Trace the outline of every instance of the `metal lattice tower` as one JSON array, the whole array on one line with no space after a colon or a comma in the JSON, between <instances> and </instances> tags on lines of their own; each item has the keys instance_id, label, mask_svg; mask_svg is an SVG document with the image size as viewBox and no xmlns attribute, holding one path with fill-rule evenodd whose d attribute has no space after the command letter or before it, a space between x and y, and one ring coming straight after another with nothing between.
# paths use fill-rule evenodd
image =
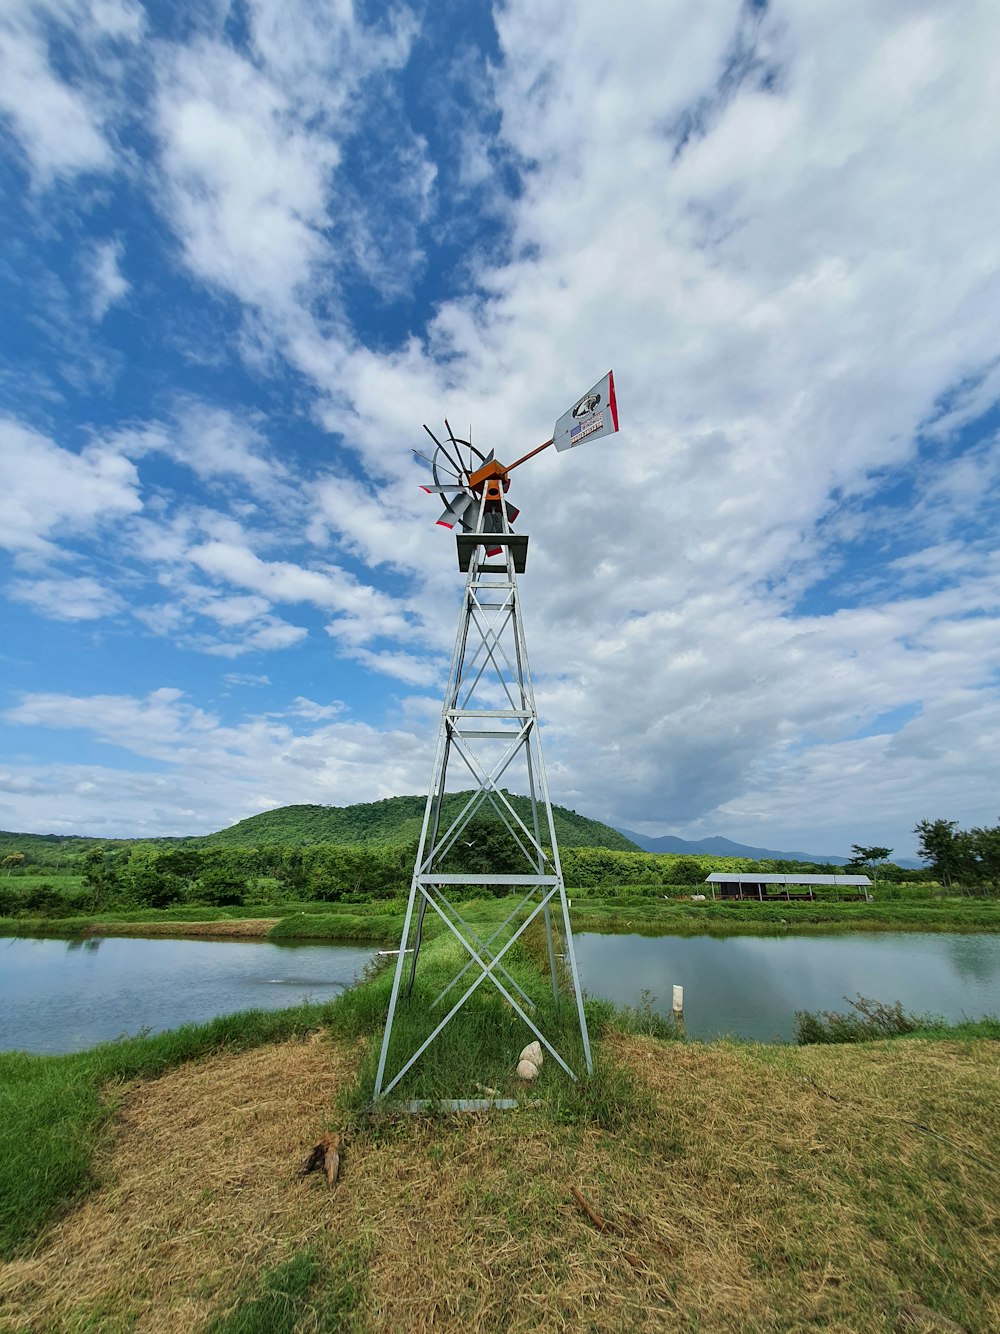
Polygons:
<instances>
[{"instance_id":1,"label":"metal lattice tower","mask_svg":"<svg viewBox=\"0 0 1000 1334\"><path fill-rule=\"evenodd\" d=\"M511 533L507 505L491 502L488 486L479 499L475 525L457 535L459 564L468 574L437 741L433 773L425 810L375 1084L376 1100L389 1093L488 978L550 1055L574 1079L577 1075L533 1017L534 1004L503 965L508 951L539 915L544 922L554 999L559 1003L560 993L553 928L553 908L561 923L564 960L578 1020L587 1072L593 1067L564 883L541 750L538 723L519 602L517 575L525 569L528 536ZM466 950L469 959L431 1005L443 1012L432 1033L393 1074L386 1071L394 1018L403 993L410 998L417 972L426 911L434 912ZM499 818L524 860L524 873L475 875L443 872L441 866L474 817L487 807ZM449 896L456 885L506 886L521 898L504 923L484 939L463 917ZM442 810L450 769L472 776L474 789L457 817L444 827ZM525 781L531 811L527 824L518 814L500 783L514 781L515 774Z\"/></svg>"},{"instance_id":2,"label":"metal lattice tower","mask_svg":"<svg viewBox=\"0 0 1000 1334\"><path fill-rule=\"evenodd\" d=\"M446 506L438 523L456 532L458 560L467 580L391 995L374 1089L376 1101L391 1092L487 979L561 1068L574 1080L577 1075L540 1026L538 1008L503 964L510 950L536 919L544 922L554 1002L560 1007L560 981L553 930L553 905L560 921L566 975L576 1013L587 1074L592 1073L592 1059L564 883L540 743L538 723L519 602L517 575L525 570L528 538L510 529L518 513L506 500L510 472L553 444L558 453L619 431L613 372L609 373L556 421L552 437L508 466L454 435L446 419L447 442L425 427L436 448L432 459L414 451L432 470L434 485L422 489L441 496ZM438 916L469 957L429 1007L440 1016L432 1031L393 1073L387 1072L394 1019L405 987L406 1000L412 1003L427 910ZM521 873L466 874L446 871L447 858L479 812L487 807L498 817L524 865ZM484 939L463 917L452 901L456 886L505 886L519 901L503 923ZM445 827L443 813L451 766L476 785L456 817ZM528 822L522 819L501 783L515 777L528 790Z\"/></svg>"}]
</instances>

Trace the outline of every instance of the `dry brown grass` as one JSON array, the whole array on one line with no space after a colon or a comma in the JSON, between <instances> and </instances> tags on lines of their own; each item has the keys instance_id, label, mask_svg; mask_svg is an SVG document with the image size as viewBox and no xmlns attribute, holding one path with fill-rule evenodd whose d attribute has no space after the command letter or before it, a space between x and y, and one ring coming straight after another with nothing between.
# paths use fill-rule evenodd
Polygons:
<instances>
[{"instance_id":1,"label":"dry brown grass","mask_svg":"<svg viewBox=\"0 0 1000 1334\"><path fill-rule=\"evenodd\" d=\"M150 937L154 936L224 938L265 938L281 918L265 919L225 919L209 921L182 921L131 923L110 923L94 928L89 934Z\"/></svg>"},{"instance_id":2,"label":"dry brown grass","mask_svg":"<svg viewBox=\"0 0 1000 1334\"><path fill-rule=\"evenodd\" d=\"M98 1329L191 1330L231 1305L255 1276L308 1247L332 1261L340 1241L365 1243L371 1254L357 1319L361 1328L382 1331L554 1330L889 1331L946 1329L949 1318L971 1334L1000 1329L1000 1178L997 1168L1000 1049L996 1043L911 1042L809 1049L666 1044L620 1036L605 1044L606 1055L630 1068L651 1099L617 1131L554 1123L544 1110L437 1120L404 1118L347 1140L339 1189L332 1195L319 1175L300 1182L295 1171L332 1116L332 1097L355 1068L350 1050L321 1039L206 1060L129 1090L115 1139L101 1168L106 1185L56 1228L37 1257L0 1270L0 1309L12 1329L69 1330L96 1315ZM601 1233L572 1199L572 1185L616 1231ZM951 1144L913 1127L912 1120L938 1130Z\"/></svg>"},{"instance_id":3,"label":"dry brown grass","mask_svg":"<svg viewBox=\"0 0 1000 1334\"><path fill-rule=\"evenodd\" d=\"M288 1258L327 1226L326 1199L299 1186L296 1170L329 1112L330 1102L352 1064L349 1054L317 1039L206 1059L127 1089L112 1145L98 1168L104 1185L54 1230L34 1258L0 1266L0 1329L68 1330L96 1314L99 1329L130 1328L185 1332L196 1329L243 1282L253 1279L260 1270Z\"/></svg>"}]
</instances>

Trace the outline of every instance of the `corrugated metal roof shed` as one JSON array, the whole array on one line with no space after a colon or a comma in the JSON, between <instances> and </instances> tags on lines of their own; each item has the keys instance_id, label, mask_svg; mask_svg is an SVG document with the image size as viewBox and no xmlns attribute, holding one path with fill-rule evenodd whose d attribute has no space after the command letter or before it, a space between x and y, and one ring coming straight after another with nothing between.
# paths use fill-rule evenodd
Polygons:
<instances>
[{"instance_id":1,"label":"corrugated metal roof shed","mask_svg":"<svg viewBox=\"0 0 1000 1334\"><path fill-rule=\"evenodd\" d=\"M785 875L753 873L713 872L706 879L706 883L720 883L765 885L769 884L782 885L827 885L870 886L872 881L865 875Z\"/></svg>"}]
</instances>

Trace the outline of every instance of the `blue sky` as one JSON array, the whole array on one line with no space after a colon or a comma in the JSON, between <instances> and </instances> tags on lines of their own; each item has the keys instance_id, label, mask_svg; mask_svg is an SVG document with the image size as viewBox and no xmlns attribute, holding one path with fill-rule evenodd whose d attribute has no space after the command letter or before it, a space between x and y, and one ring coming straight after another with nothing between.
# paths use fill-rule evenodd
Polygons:
<instances>
[{"instance_id":1,"label":"blue sky","mask_svg":"<svg viewBox=\"0 0 1000 1334\"><path fill-rule=\"evenodd\" d=\"M616 438L525 466L511 491L533 548L522 592L554 799L630 829L844 853L852 842L888 844L908 856L919 818L996 823L1000 772L997 513L1000 409L1000 88L1000 20L990 4L663 4L633 7L609 26L605 5L297 2L141 4L134 0L10 0L0 17L0 549L0 828L113 836L207 832L275 804L370 800L425 787L461 590L452 547L409 451L444 415L508 459L546 438L556 417L613 365L623 429Z\"/></svg>"}]
</instances>

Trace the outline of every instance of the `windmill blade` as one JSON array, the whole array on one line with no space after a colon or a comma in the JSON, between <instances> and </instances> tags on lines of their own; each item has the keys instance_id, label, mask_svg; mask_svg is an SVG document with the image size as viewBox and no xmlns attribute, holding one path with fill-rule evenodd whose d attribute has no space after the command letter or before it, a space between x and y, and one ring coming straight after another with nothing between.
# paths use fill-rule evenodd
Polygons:
<instances>
[{"instance_id":1,"label":"windmill blade","mask_svg":"<svg viewBox=\"0 0 1000 1334\"><path fill-rule=\"evenodd\" d=\"M427 466L433 473L435 466L435 462L419 451L411 447L411 452L419 461ZM456 477L456 482L458 479L458 474L454 473L451 468L446 468L439 460L437 467L446 472Z\"/></svg>"},{"instance_id":2,"label":"windmill blade","mask_svg":"<svg viewBox=\"0 0 1000 1334\"><path fill-rule=\"evenodd\" d=\"M459 477L467 474L468 470L464 465L461 458L461 454L457 447L457 443L450 426L445 418L445 424L448 430L449 440L453 447L451 451L429 431L429 427L424 427L435 441L440 451L456 470Z\"/></svg>"},{"instance_id":3,"label":"windmill blade","mask_svg":"<svg viewBox=\"0 0 1000 1334\"><path fill-rule=\"evenodd\" d=\"M478 501L468 492L463 496L454 498L449 504L458 517L458 521L465 532L472 531L475 525L475 519L479 508Z\"/></svg>"},{"instance_id":4,"label":"windmill blade","mask_svg":"<svg viewBox=\"0 0 1000 1334\"><path fill-rule=\"evenodd\" d=\"M464 491L448 500L443 515L436 521L439 525L451 528L458 526L462 531L472 531L472 524L469 518L469 510L476 508L476 501L468 492Z\"/></svg>"},{"instance_id":5,"label":"windmill blade","mask_svg":"<svg viewBox=\"0 0 1000 1334\"><path fill-rule=\"evenodd\" d=\"M515 521L521 511L509 502L505 501L505 505L508 521L511 525Z\"/></svg>"},{"instance_id":6,"label":"windmill blade","mask_svg":"<svg viewBox=\"0 0 1000 1334\"><path fill-rule=\"evenodd\" d=\"M452 484L436 485L431 486L420 484L419 489L428 494L453 494L467 490L464 486L457 482Z\"/></svg>"}]
</instances>

